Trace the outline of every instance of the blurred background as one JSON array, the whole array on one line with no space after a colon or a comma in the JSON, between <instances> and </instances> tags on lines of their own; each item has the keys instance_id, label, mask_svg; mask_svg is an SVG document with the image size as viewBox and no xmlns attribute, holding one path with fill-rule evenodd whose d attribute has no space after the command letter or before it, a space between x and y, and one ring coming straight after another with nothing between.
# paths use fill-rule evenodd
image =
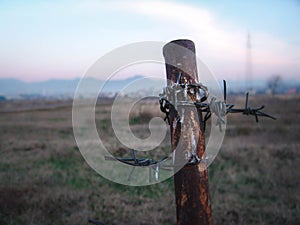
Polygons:
<instances>
[{"instance_id":1,"label":"blurred background","mask_svg":"<svg viewBox=\"0 0 300 225\"><path fill-rule=\"evenodd\" d=\"M276 121L262 118L257 124L254 118L240 115L229 115L225 139L219 154L209 169L211 199L215 224L300 224L300 155L299 151L300 139L299 115L300 89L300 4L298 0L276 1L215 1L98 1L94 0L30 1L1 0L0 5L0 213L0 224L88 224L88 219L97 219L108 224L176 224L176 218L173 179L169 179L161 183L144 187L131 187L115 184L101 177L86 164L77 147L72 131L72 101L79 80L96 60L111 50L133 42L152 41L168 42L175 39L187 38L195 42L197 55L212 71L217 81L228 80L228 102L244 107L244 92L250 92L249 106L266 105L266 111L276 117ZM100 98L106 100L96 107L96 126L110 151L117 155L129 155L129 150L115 139L110 120L110 111L113 100L123 87L149 73L131 70L110 78ZM163 116L159 111L159 104L152 99L150 106L148 101L141 102L134 108L129 120L136 135L141 138L149 135L148 123L153 116ZM160 157L169 152L170 146L166 140L158 149L158 154L151 157ZM153 76L164 80L166 72L162 66L153 70ZM136 97L146 95L151 88L149 81L149 89L138 89L132 94ZM103 80L90 77L91 85Z\"/></svg>"}]
</instances>

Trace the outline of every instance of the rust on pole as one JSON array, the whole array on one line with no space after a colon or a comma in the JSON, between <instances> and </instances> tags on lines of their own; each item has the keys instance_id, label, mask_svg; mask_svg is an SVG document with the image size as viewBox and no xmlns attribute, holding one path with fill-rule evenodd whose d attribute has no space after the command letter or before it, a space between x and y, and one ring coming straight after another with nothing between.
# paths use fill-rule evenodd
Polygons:
<instances>
[{"instance_id":1,"label":"rust on pole","mask_svg":"<svg viewBox=\"0 0 300 225\"><path fill-rule=\"evenodd\" d=\"M201 160L198 164L185 164L174 176L177 220L177 225L212 225L212 215L209 196L209 188L208 173L205 160ZM187 107L179 105L170 109L169 116L171 135L171 141L175 167L194 154L200 159L205 158L205 143L203 125L202 112L198 109L194 107ZM176 40L164 45L163 52L166 64L167 82L169 87L176 83L185 84L194 84L199 83L198 77L194 43L191 40ZM189 97L192 101L196 101L196 93L188 93ZM177 100L183 100L184 95ZM177 49L179 45L183 51Z\"/></svg>"}]
</instances>

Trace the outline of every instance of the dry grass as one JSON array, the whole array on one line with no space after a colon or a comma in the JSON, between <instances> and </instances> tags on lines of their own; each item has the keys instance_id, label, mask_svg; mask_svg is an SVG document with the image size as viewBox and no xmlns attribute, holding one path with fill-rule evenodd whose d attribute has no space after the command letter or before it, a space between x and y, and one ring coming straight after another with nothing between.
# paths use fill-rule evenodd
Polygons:
<instances>
[{"instance_id":1,"label":"dry grass","mask_svg":"<svg viewBox=\"0 0 300 225\"><path fill-rule=\"evenodd\" d=\"M88 224L88 218L101 220L109 225L118 224L175 224L175 205L172 179L147 187L129 187L116 184L106 180L90 169L81 156L73 136L71 120L71 105L61 103L56 109L54 101L51 107L44 110L33 110L0 113L0 224ZM262 103L267 105L267 110L278 117L277 121L263 119L257 125L254 119L236 115L228 115L228 128L221 151L209 169L211 198L213 210L214 224L300 224L300 218L300 117L300 96L289 97L279 96L273 98L260 96L250 99L251 104L258 105ZM120 155L127 155L127 149L113 137L110 121L110 104L97 108L96 121L100 130L104 130L102 138L111 151ZM132 128L137 136L147 136L148 122L153 115L158 115L158 108L148 104L136 106L131 115ZM10 106L1 105L2 109L12 111L17 104L18 108L32 103L8 103ZM244 104L242 98L238 97L228 100L241 106ZM168 139L158 151L168 151ZM162 153L157 153L157 158Z\"/></svg>"}]
</instances>

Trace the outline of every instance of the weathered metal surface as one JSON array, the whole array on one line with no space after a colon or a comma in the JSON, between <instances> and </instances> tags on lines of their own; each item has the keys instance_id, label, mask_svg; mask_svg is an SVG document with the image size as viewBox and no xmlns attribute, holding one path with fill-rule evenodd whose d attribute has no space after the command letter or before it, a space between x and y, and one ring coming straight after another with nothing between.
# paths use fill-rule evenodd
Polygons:
<instances>
[{"instance_id":1,"label":"weathered metal surface","mask_svg":"<svg viewBox=\"0 0 300 225\"><path fill-rule=\"evenodd\" d=\"M174 176L175 191L176 199L177 225L212 225L212 216L209 195L209 191L208 172L205 163L205 159L198 164L189 164L180 169ZM196 154L200 159L205 157L205 143L203 125L202 112L198 111L196 107L190 107L178 106L177 109L171 108L169 116L170 122L172 149L174 160L174 165L183 165L182 162L187 162L192 155ZM166 66L168 85L172 85L172 83L191 84L198 83L198 78L194 43L189 40L175 40L165 45L163 50ZM196 100L196 93L189 93L189 97L192 101ZM186 100L184 96L179 96L180 100ZM176 45L184 47L183 50L176 47Z\"/></svg>"}]
</instances>

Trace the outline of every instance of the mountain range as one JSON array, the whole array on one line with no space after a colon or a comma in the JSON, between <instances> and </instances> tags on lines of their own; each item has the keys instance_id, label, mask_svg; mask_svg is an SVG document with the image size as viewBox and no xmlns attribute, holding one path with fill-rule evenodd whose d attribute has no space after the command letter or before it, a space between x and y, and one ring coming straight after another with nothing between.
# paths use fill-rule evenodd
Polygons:
<instances>
[{"instance_id":1,"label":"mountain range","mask_svg":"<svg viewBox=\"0 0 300 225\"><path fill-rule=\"evenodd\" d=\"M19 96L53 96L51 97L60 96L74 96L74 94L80 81L79 78L67 80L58 80L58 79L39 82L25 82L17 79L13 79L9 78L5 79L1 78L0 81L0 95L9 97L13 98ZM122 91L125 87L130 86L126 89L128 89L136 91L150 89L155 87L162 88L165 84L160 80L153 79L140 76L136 76L125 79L119 80L111 80L105 81L90 77L84 79L84 84L88 87L86 91L88 93L98 92L100 87L102 87L101 93L114 93Z\"/></svg>"},{"instance_id":2,"label":"mountain range","mask_svg":"<svg viewBox=\"0 0 300 225\"><path fill-rule=\"evenodd\" d=\"M73 97L77 87L80 82L79 78L67 80L65 79L57 80L50 80L39 82L26 82L16 79L7 78L7 79L2 78L0 81L0 96L4 96L8 98L15 98L19 96L29 96L52 97L62 96ZM122 92L125 87L130 87L125 91L132 92L144 91L156 89L162 90L162 89L166 84L166 80L147 78L140 75L120 80L113 80L105 81L90 77L85 79L85 85L90 93L94 91L99 91L99 87L103 87L100 93L108 93L112 94L118 92ZM243 92L245 89L245 81L227 81L228 88L228 92ZM252 83L254 89L262 91L266 90L267 86L267 80L254 80ZM283 92L289 88L294 87L299 87L299 80L285 80L281 87Z\"/></svg>"}]
</instances>

